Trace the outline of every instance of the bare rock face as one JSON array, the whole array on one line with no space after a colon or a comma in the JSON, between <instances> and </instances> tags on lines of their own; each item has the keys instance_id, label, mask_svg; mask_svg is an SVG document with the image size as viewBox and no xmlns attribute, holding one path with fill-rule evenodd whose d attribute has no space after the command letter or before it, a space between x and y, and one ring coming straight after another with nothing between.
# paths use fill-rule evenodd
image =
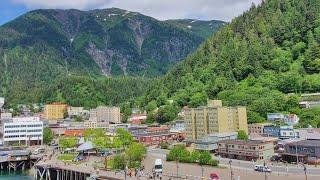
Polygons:
<instances>
[{"instance_id":1,"label":"bare rock face","mask_svg":"<svg viewBox=\"0 0 320 180\"><path fill-rule=\"evenodd\" d=\"M196 34L192 32L180 27L181 22L175 22L160 21L150 17L137 13L114 8L108 9L87 11L73 10L34 10L7 24L2 29L0 26L0 47L7 49L13 48L17 46L33 48L40 51L47 51L52 52L51 56L56 58L49 59L51 64L63 67L67 73L77 73L102 74L108 76L144 76L153 77L165 74L169 68L193 52L204 39ZM186 20L185 24L192 23Z\"/></svg>"}]
</instances>

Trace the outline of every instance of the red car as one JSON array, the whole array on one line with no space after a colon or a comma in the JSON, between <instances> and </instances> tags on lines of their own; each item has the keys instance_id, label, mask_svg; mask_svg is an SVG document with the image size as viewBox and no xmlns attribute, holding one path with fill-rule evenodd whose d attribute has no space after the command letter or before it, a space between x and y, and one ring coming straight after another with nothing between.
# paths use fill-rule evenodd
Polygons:
<instances>
[{"instance_id":1,"label":"red car","mask_svg":"<svg viewBox=\"0 0 320 180\"><path fill-rule=\"evenodd\" d=\"M220 180L219 176L217 176L219 175L215 173L211 173L210 176L210 180Z\"/></svg>"}]
</instances>

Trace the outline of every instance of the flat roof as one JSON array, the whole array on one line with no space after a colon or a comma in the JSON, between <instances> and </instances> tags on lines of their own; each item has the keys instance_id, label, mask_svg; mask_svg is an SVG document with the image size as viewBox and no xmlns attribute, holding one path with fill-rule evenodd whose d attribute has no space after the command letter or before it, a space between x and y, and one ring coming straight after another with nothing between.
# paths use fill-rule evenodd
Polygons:
<instances>
[{"instance_id":1,"label":"flat roof","mask_svg":"<svg viewBox=\"0 0 320 180\"><path fill-rule=\"evenodd\" d=\"M218 142L219 143L233 144L242 145L252 145L265 144L266 142L258 140L223 140Z\"/></svg>"},{"instance_id":2,"label":"flat roof","mask_svg":"<svg viewBox=\"0 0 320 180\"><path fill-rule=\"evenodd\" d=\"M288 143L291 145L304 146L316 147L320 147L320 140L302 140L300 141Z\"/></svg>"}]
</instances>

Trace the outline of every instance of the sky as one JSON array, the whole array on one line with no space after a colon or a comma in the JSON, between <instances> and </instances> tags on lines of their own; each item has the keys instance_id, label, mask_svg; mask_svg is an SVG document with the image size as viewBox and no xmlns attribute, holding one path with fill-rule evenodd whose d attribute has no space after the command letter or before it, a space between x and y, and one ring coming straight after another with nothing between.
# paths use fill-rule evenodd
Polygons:
<instances>
[{"instance_id":1,"label":"sky","mask_svg":"<svg viewBox=\"0 0 320 180\"><path fill-rule=\"evenodd\" d=\"M161 20L172 19L181 19L186 18L208 20L218 20L229 21L233 18L243 13L243 12L251 7L252 3L259 4L261 0L0 0L0 25L5 23L31 10L38 9L77 9L84 10L108 8L115 7L141 13Z\"/></svg>"}]
</instances>

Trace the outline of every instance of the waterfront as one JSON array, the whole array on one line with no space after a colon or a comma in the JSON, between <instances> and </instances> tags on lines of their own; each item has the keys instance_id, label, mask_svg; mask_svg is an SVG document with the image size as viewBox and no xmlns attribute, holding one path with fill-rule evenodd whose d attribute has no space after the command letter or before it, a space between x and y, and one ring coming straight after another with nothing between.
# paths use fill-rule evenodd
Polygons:
<instances>
[{"instance_id":1,"label":"waterfront","mask_svg":"<svg viewBox=\"0 0 320 180\"><path fill-rule=\"evenodd\" d=\"M5 172L1 171L0 174L0 180L23 180L21 179L26 180L31 180L34 178L28 174L28 171L23 171L25 172L20 171L14 172Z\"/></svg>"}]
</instances>

